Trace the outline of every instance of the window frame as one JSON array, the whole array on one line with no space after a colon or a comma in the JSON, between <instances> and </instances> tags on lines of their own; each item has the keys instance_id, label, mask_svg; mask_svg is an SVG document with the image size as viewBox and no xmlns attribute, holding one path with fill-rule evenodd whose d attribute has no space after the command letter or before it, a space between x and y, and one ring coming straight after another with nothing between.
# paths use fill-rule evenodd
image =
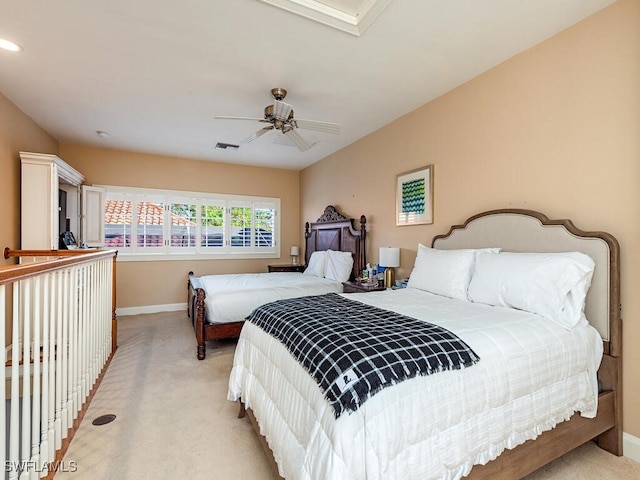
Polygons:
<instances>
[{"instance_id":1,"label":"window frame","mask_svg":"<svg viewBox=\"0 0 640 480\"><path fill-rule=\"evenodd\" d=\"M117 261L198 260L280 258L280 223L281 199L276 197L261 197L245 195L225 194L130 187L99 185L105 192L105 208L108 200L131 200L132 220L130 228L131 242L129 247L110 247L118 250ZM138 245L137 203L142 201L162 203L164 212L162 229L163 247L146 247ZM172 218L171 207L175 204L184 204L195 207L195 246L172 246ZM203 227L201 219L203 205L224 207L223 220L223 233L224 245L220 247L203 246L201 240ZM249 228L251 232L251 246L232 245L231 207L251 207L251 226L241 229ZM256 210L273 209L272 246L260 246L256 236ZM105 246L106 244L107 227L105 218Z\"/></svg>"}]
</instances>

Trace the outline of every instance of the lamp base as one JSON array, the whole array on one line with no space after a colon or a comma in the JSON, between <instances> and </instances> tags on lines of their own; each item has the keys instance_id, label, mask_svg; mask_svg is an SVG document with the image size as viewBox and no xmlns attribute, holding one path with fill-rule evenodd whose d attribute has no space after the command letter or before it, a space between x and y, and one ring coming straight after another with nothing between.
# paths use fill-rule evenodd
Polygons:
<instances>
[{"instance_id":1,"label":"lamp base","mask_svg":"<svg viewBox=\"0 0 640 480\"><path fill-rule=\"evenodd\" d=\"M395 284L395 273L393 268L388 266L385 270L385 287L387 288L391 288L396 285Z\"/></svg>"},{"instance_id":2,"label":"lamp base","mask_svg":"<svg viewBox=\"0 0 640 480\"><path fill-rule=\"evenodd\" d=\"M292 256L292 259L291 264L293 265L297 265L298 263L298 257L296 256Z\"/></svg>"}]
</instances>

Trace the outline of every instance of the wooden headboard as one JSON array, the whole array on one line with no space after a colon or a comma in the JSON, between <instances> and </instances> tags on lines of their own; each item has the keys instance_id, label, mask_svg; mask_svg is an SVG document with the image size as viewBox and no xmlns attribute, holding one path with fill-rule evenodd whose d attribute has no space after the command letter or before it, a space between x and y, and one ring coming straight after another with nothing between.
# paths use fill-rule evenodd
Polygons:
<instances>
[{"instance_id":1,"label":"wooden headboard","mask_svg":"<svg viewBox=\"0 0 640 480\"><path fill-rule=\"evenodd\" d=\"M311 254L316 251L332 250L336 251L351 252L354 261L351 278L352 281L366 266L366 217L362 215L359 222L360 226L359 230L354 229L354 220L343 215L333 206L329 205L325 209L323 215L314 223L305 222L305 264L308 264Z\"/></svg>"}]
</instances>

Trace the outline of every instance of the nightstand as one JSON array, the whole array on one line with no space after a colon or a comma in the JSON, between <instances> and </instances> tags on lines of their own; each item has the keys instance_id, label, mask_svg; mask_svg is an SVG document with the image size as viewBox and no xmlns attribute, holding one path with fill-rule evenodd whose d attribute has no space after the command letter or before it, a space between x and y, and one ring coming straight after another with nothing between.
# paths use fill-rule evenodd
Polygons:
<instances>
[{"instance_id":1,"label":"nightstand","mask_svg":"<svg viewBox=\"0 0 640 480\"><path fill-rule=\"evenodd\" d=\"M268 265L268 272L303 272L305 269L305 265L280 264L282 265Z\"/></svg>"},{"instance_id":2,"label":"nightstand","mask_svg":"<svg viewBox=\"0 0 640 480\"><path fill-rule=\"evenodd\" d=\"M385 286L375 286L364 284L358 282L354 282L348 281L350 282L343 282L343 293L359 293L377 291L381 291L385 290Z\"/></svg>"}]
</instances>

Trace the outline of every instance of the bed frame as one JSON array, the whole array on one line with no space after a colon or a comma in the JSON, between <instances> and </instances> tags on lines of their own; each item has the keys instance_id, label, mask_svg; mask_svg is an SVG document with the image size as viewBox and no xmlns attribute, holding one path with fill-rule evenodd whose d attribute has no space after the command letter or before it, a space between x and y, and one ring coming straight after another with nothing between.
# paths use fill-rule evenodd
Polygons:
<instances>
[{"instance_id":1,"label":"bed frame","mask_svg":"<svg viewBox=\"0 0 640 480\"><path fill-rule=\"evenodd\" d=\"M330 205L326 207L322 216L314 223L305 222L305 265L307 265L312 253L316 251L334 250L338 251L351 252L354 261L351 276L351 281L366 267L366 218L363 214L360 218L358 231L354 227L355 221L341 214L335 207ZM206 341L235 338L239 337L244 321L224 323L209 323L206 318L205 302L206 294L201 281L193 272L189 272L187 286L188 297L187 314L192 321L197 343L197 359L204 360L206 353Z\"/></svg>"},{"instance_id":2,"label":"bed frame","mask_svg":"<svg viewBox=\"0 0 640 480\"><path fill-rule=\"evenodd\" d=\"M564 454L591 440L595 440L600 447L618 456L622 455L622 323L620 313L620 273L619 246L617 240L609 233L579 230L570 220L551 220L543 214L531 210L513 209L503 209L481 213L470 218L461 225L452 226L447 234L434 237L432 247L442 249L501 247L504 251L521 252L548 252L581 251L592 257L596 265L585 308L588 320L601 333L605 353L598 374L600 391L597 415L591 420L575 414L567 421L511 450L506 450L496 459L484 465L476 465L466 478L475 480L482 479L513 479L522 478ZM259 436L259 424L252 412L240 402L240 417L247 413ZM264 437L260 436L261 443L270 458L275 474L279 478L277 466Z\"/></svg>"}]
</instances>

